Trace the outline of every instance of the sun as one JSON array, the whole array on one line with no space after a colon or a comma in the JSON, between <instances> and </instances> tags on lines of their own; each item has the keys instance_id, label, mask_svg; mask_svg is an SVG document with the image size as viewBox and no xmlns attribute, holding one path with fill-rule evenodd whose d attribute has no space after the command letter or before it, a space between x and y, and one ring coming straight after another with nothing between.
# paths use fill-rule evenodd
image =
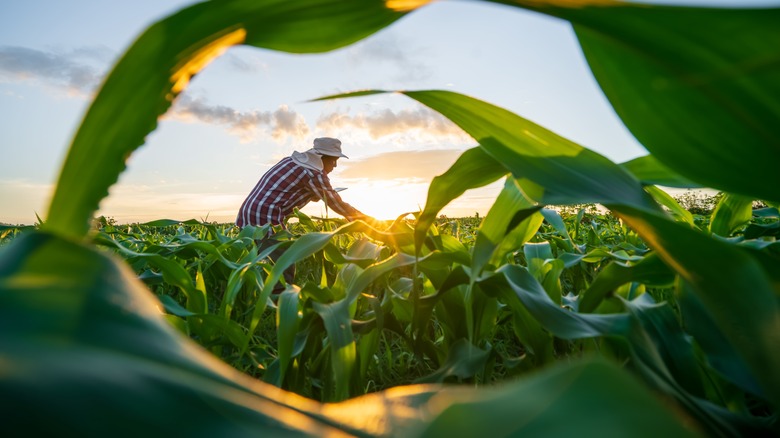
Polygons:
<instances>
[{"instance_id":1,"label":"sun","mask_svg":"<svg viewBox=\"0 0 780 438\"><path fill-rule=\"evenodd\" d=\"M412 212L416 212L422 209L422 205L418 205L410 204L407 199L400 196L389 196L375 197L360 203L359 209L367 215L379 220L394 220L400 215Z\"/></svg>"},{"instance_id":2,"label":"sun","mask_svg":"<svg viewBox=\"0 0 780 438\"><path fill-rule=\"evenodd\" d=\"M405 213L416 212L422 210L426 198L427 184L411 183L400 181L370 181L362 185L357 185L342 193L342 197L360 211L379 220L393 220Z\"/></svg>"}]
</instances>

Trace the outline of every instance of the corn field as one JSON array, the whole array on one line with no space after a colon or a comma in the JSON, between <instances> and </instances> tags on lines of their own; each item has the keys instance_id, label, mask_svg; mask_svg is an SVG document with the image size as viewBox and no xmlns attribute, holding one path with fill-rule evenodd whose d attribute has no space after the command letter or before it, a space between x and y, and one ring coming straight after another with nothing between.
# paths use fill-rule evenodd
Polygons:
<instances>
[{"instance_id":1,"label":"corn field","mask_svg":"<svg viewBox=\"0 0 780 438\"><path fill-rule=\"evenodd\" d=\"M423 211L386 222L315 220L297 211L287 229L171 220L119 225L93 215L126 163L195 74L230 46L241 44L295 53L321 53L357 42L424 6L426 1L336 0L221 0L195 4L148 27L122 56L102 85L71 144L45 219L37 227L0 226L0 410L6 430L26 434L122 435L457 436L633 436L773 436L780 433L777 418L780 401L780 213L780 103L780 9L723 9L641 5L607 1L494 1L570 22L593 74L619 117L650 154L618 164L522 117L471 96L441 90L365 90L312 99L342 99L394 91L422 104L453 121L478 143L432 182ZM485 218L445 218L440 211L466 191L498 181L505 183ZM707 212L691 209L659 187L710 188L721 192ZM274 264L253 241L270 231L286 251ZM297 276L278 296L271 293L292 264Z\"/></svg>"}]
</instances>

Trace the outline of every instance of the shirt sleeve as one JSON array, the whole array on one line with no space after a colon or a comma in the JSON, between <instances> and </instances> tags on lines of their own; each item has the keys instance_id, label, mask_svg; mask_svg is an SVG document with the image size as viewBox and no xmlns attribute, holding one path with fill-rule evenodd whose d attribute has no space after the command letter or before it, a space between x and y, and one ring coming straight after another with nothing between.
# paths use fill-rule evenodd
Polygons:
<instances>
[{"instance_id":1,"label":"shirt sleeve","mask_svg":"<svg viewBox=\"0 0 780 438\"><path fill-rule=\"evenodd\" d=\"M349 204L343 201L339 194L332 187L328 177L324 174L319 172L313 172L313 176L309 182L310 188L316 196L326 203L327 207L350 220L356 219L365 215Z\"/></svg>"}]
</instances>

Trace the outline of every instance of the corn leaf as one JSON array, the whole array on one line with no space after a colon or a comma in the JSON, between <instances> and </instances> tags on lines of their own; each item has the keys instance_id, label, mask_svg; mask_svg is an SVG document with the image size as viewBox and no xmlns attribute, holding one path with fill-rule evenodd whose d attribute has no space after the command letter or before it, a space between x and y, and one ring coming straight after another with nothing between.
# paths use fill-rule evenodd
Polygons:
<instances>
[{"instance_id":1,"label":"corn leaf","mask_svg":"<svg viewBox=\"0 0 780 438\"><path fill-rule=\"evenodd\" d=\"M665 434L669 436L698 436L697 431L683 428L681 421L669 417L666 409L655 399L648 397L644 388L623 371L611 365L596 362L572 367L554 367L536 378L519 383L523 391L514 393L509 387L483 391L475 394L475 398L447 407L424 432L424 436L480 436L488 430L497 436L528 436L567 437L581 435L584 430L619 436L628 428L628 435L635 436ZM621 412L621 415L610 415L608 420L602 416L578 417L576 421L561 421L560 412L577 412L577 407L588 404L597 405L609 412ZM631 400L632 409L628 410L620 404L620 400ZM651 422L649 418L656 418L660 423Z\"/></svg>"},{"instance_id":2,"label":"corn leaf","mask_svg":"<svg viewBox=\"0 0 780 438\"><path fill-rule=\"evenodd\" d=\"M484 368L490 353L475 346L470 342L464 339L460 339L451 346L445 362L440 369L433 373L417 380L416 383L443 383L447 378L454 377L464 379L472 377Z\"/></svg>"},{"instance_id":3,"label":"corn leaf","mask_svg":"<svg viewBox=\"0 0 780 438\"><path fill-rule=\"evenodd\" d=\"M556 134L530 121L503 109L474 98L447 91L409 91L404 94L439 112L459 126L478 141L484 151L511 172L518 181L529 199L542 204L609 203L621 203L656 212L658 207L641 188L641 184L627 172L604 157Z\"/></svg>"},{"instance_id":4,"label":"corn leaf","mask_svg":"<svg viewBox=\"0 0 780 438\"><path fill-rule=\"evenodd\" d=\"M658 203L668 208L674 217L680 221L685 222L694 227L696 226L692 213L683 207L671 196L663 190L655 186L646 186L645 189Z\"/></svg>"},{"instance_id":5,"label":"corn leaf","mask_svg":"<svg viewBox=\"0 0 780 438\"><path fill-rule=\"evenodd\" d=\"M719 201L712 213L710 221L710 232L725 237L729 237L735 229L747 223L752 217L752 199L743 196L731 194L725 194Z\"/></svg>"},{"instance_id":6,"label":"corn leaf","mask_svg":"<svg viewBox=\"0 0 780 438\"><path fill-rule=\"evenodd\" d=\"M276 321L277 329L277 338L279 365L279 377L278 386L281 386L284 381L286 373L294 354L294 345L295 337L299 330L300 325L299 308L299 301L300 289L295 286L291 286L281 293L278 301Z\"/></svg>"},{"instance_id":7,"label":"corn leaf","mask_svg":"<svg viewBox=\"0 0 780 438\"><path fill-rule=\"evenodd\" d=\"M349 385L356 362L356 347L354 339L348 301L343 300L336 303L328 304L313 302L314 309L322 319L327 332L332 363L331 368L334 376L335 388L334 401L346 400L350 395Z\"/></svg>"},{"instance_id":8,"label":"corn leaf","mask_svg":"<svg viewBox=\"0 0 780 438\"><path fill-rule=\"evenodd\" d=\"M630 322L626 314L600 315L575 313L561 308L559 304L552 301L543 287L525 268L515 265L504 265L495 272L504 276L510 289L514 292L522 303L535 318L548 330L558 337L565 339L577 339L607 335L626 335L630 328Z\"/></svg>"},{"instance_id":9,"label":"corn leaf","mask_svg":"<svg viewBox=\"0 0 780 438\"><path fill-rule=\"evenodd\" d=\"M636 178L644 184L680 188L701 188L702 186L681 176L662 164L652 155L645 155L620 164L620 166L627 170Z\"/></svg>"},{"instance_id":10,"label":"corn leaf","mask_svg":"<svg viewBox=\"0 0 780 438\"><path fill-rule=\"evenodd\" d=\"M620 206L616 212L654 248L665 263L670 266L685 280L690 283L693 290L724 335L746 363L762 386L764 394L774 403L780 405L780 377L771 370L780 367L780 351L776 347L780 342L780 310L771 278L760 263L747 252L728 243L717 240L660 216Z\"/></svg>"},{"instance_id":11,"label":"corn leaf","mask_svg":"<svg viewBox=\"0 0 780 438\"><path fill-rule=\"evenodd\" d=\"M613 291L623 284L630 282L636 282L649 285L658 286L669 285L675 280L675 274L661 260L656 253L651 253L632 265L615 261L606 266L586 290L582 293L579 304L579 311L586 313L594 311L602 301Z\"/></svg>"},{"instance_id":12,"label":"corn leaf","mask_svg":"<svg viewBox=\"0 0 780 438\"><path fill-rule=\"evenodd\" d=\"M512 178L507 178L504 187L486 216L477 233L477 237L472 252L472 275L478 275L488 262L496 262L507 253L520 247L535 234L542 222L542 216L536 213L539 208L526 199Z\"/></svg>"},{"instance_id":13,"label":"corn leaf","mask_svg":"<svg viewBox=\"0 0 780 438\"><path fill-rule=\"evenodd\" d=\"M609 6L562 7L531 6L535 10L565 19L572 23L589 65L601 88L626 126L660 163L682 176L706 186L759 199L780 201L780 177L771 158L780 155L780 132L775 128L780 122L780 103L771 96L780 95L780 28L780 8L726 9L616 4Z\"/></svg>"}]
</instances>

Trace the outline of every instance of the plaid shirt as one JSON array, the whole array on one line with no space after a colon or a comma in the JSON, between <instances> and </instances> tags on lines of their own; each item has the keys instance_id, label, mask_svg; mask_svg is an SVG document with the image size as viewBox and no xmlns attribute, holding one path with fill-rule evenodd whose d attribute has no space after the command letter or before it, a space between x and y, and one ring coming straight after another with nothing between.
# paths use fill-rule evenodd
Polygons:
<instances>
[{"instance_id":1,"label":"plaid shirt","mask_svg":"<svg viewBox=\"0 0 780 438\"><path fill-rule=\"evenodd\" d=\"M312 170L295 163L290 157L286 157L270 169L263 175L242 205L237 216L236 223L240 228L246 225L282 224L285 217L292 213L295 208L301 208L311 201L325 200L327 206L339 214L349 219L362 214L352 206L343 201L331 185L328 177L324 172Z\"/></svg>"}]
</instances>

